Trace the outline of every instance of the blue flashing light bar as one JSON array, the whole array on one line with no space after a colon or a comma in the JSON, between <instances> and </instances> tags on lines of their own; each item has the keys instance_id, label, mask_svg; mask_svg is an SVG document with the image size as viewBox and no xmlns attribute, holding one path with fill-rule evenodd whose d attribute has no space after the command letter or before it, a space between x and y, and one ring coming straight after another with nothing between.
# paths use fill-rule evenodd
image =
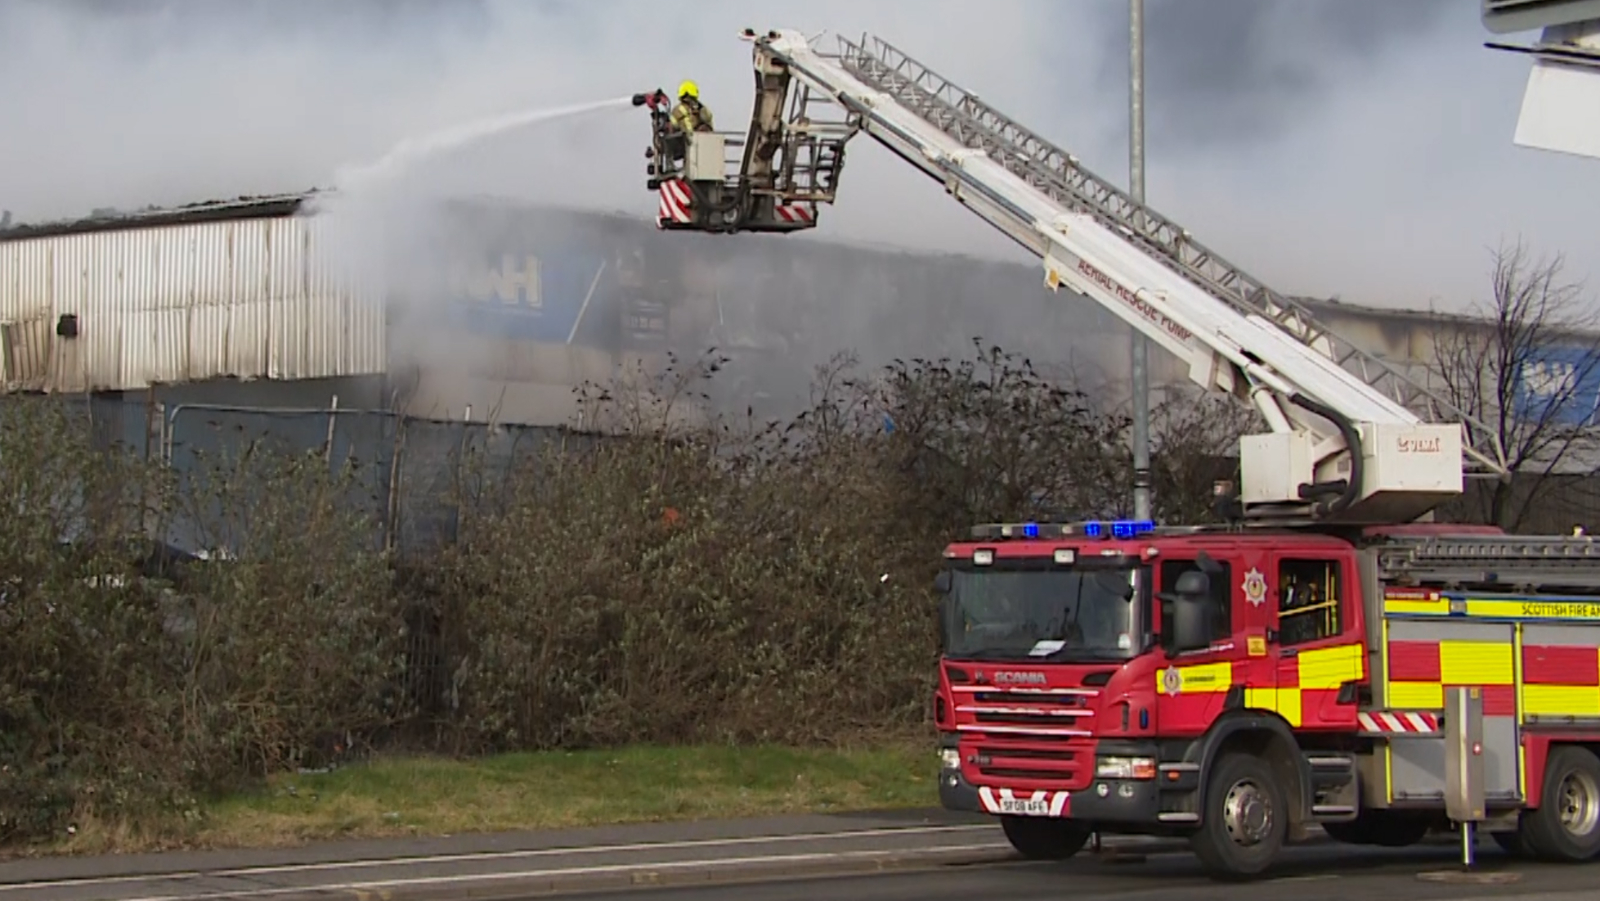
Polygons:
<instances>
[{"instance_id":1,"label":"blue flashing light bar","mask_svg":"<svg viewBox=\"0 0 1600 901\"><path fill-rule=\"evenodd\" d=\"M1154 521L1144 520L1125 520L1112 522L1113 536L1120 539L1127 539L1154 530L1155 526Z\"/></svg>"},{"instance_id":2,"label":"blue flashing light bar","mask_svg":"<svg viewBox=\"0 0 1600 901\"><path fill-rule=\"evenodd\" d=\"M1060 538L1079 537L1093 539L1115 538L1120 539L1131 539L1156 530L1156 524L1150 520L1117 520L1107 521L1091 520L1074 523L993 523L974 526L971 530L971 539L978 540Z\"/></svg>"}]
</instances>

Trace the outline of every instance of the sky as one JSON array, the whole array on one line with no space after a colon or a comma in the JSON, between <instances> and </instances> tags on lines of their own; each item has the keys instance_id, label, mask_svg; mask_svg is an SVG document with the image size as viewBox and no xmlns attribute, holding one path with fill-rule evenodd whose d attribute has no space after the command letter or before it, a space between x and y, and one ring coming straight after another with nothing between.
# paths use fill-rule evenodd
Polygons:
<instances>
[{"instance_id":1,"label":"sky","mask_svg":"<svg viewBox=\"0 0 1600 901\"><path fill-rule=\"evenodd\" d=\"M881 37L1077 155L1090 168L1121 185L1127 179L1127 3L1123 0L995 0L981 5L951 0L817 0L780 6L768 0L340 0L0 0L0 205L19 222L82 215L95 208L165 205L331 184L335 173L381 156L398 141L478 118L611 99L693 77L723 127L740 127L752 102L748 47L737 35L746 26ZM1152 205L1276 289L1373 305L1457 309L1484 298L1493 247L1519 238L1538 254L1564 254L1570 277L1593 280L1600 242L1582 198L1600 194L1600 162L1515 147L1512 137L1529 62L1491 49L1472 0L1146 0L1147 195ZM523 129L423 163L405 174L407 190L466 191L654 215L655 199L644 187L647 119L626 106ZM810 238L1025 258L923 176L860 137L842 177L840 201Z\"/></svg>"}]
</instances>

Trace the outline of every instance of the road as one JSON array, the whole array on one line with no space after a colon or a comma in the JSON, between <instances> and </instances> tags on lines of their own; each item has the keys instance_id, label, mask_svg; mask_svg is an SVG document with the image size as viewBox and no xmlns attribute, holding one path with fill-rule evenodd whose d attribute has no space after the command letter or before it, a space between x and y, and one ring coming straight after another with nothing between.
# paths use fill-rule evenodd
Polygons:
<instances>
[{"instance_id":1,"label":"road","mask_svg":"<svg viewBox=\"0 0 1600 901\"><path fill-rule=\"evenodd\" d=\"M1012 901L1099 901L1285 901L1463 901L1480 898L1502 901L1590 901L1599 896L1600 864L1565 866L1512 863L1495 851L1483 850L1480 873L1515 875L1517 882L1497 885L1469 885L1428 881L1421 875L1459 872L1456 845L1437 844L1403 851L1372 851L1335 845L1291 849L1284 864L1267 880L1235 885L1214 882L1201 875L1193 858L1183 854L1155 855L1142 862L1106 863L1090 859L1054 864L1023 862L939 867L926 870L878 875L811 878L749 884L637 890L583 895L590 901L815 901L971 901L994 898Z\"/></svg>"},{"instance_id":2,"label":"road","mask_svg":"<svg viewBox=\"0 0 1600 901\"><path fill-rule=\"evenodd\" d=\"M639 825L522 833L319 843L300 847L26 859L0 862L0 901L299 901L310 898L367 901L446 901L489 893L499 897L582 889L606 890L633 885L702 884L715 880L853 871L866 872L911 861L991 859L1010 850L991 819L936 810Z\"/></svg>"},{"instance_id":3,"label":"road","mask_svg":"<svg viewBox=\"0 0 1600 901\"><path fill-rule=\"evenodd\" d=\"M1239 886L1217 884L1204 877L1182 843L1136 839L1108 840L1121 859L1084 854L1074 861L1045 865L1017 860L993 820L934 810L608 827L561 831L322 843L292 848L0 861L0 901L521 901L577 896L635 901L686 901L691 898L733 901L813 901L824 893L832 901L970 901L975 898L1058 899L1067 891L1077 899L1279 901L1288 893L1297 901L1368 901L1497 898L1501 901L1575 901L1595 898L1600 866L1559 867L1514 864L1484 841L1484 872L1518 876L1510 885L1462 885L1420 881L1419 873L1454 873L1457 847L1447 839L1404 851L1367 850L1320 842L1291 849L1270 880Z\"/></svg>"}]
</instances>

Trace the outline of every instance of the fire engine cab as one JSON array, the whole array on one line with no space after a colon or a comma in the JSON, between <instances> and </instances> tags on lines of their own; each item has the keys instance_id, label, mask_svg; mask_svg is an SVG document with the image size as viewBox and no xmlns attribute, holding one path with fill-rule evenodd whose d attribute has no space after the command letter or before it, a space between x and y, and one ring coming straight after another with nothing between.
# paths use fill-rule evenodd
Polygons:
<instances>
[{"instance_id":1,"label":"fire engine cab","mask_svg":"<svg viewBox=\"0 0 1600 901\"><path fill-rule=\"evenodd\" d=\"M1488 530L1419 524L1338 535L1249 529L1157 528L1148 522L986 525L947 549L940 579L943 654L934 715L942 737L940 797L947 807L997 814L1016 849L1039 859L1070 857L1096 832L1186 836L1208 869L1233 876L1260 873L1285 844L1304 837L1314 825L1345 842L1399 847L1420 841L1431 828L1445 828L1445 691L1458 685L1481 689L1484 828L1507 850L1553 860L1588 860L1600 852L1600 550L1589 538L1516 538Z\"/></svg>"},{"instance_id":2,"label":"fire engine cab","mask_svg":"<svg viewBox=\"0 0 1600 901\"><path fill-rule=\"evenodd\" d=\"M1467 478L1509 478L1500 431L1335 333L1177 225L1080 165L1075 157L880 39L841 40L830 54L796 31L749 31L758 93L741 155L722 154L733 137L699 136L680 166L661 92L635 98L653 111L651 190L662 191L660 225L707 232L778 231L814 226L816 204L831 203L846 140L862 133L941 184L951 197L1039 259L1047 289L1100 304L1184 363L1193 382L1254 406L1268 430L1240 438L1241 483L1224 526L1162 527L1143 521L982 525L946 549L938 583L943 649L935 705L944 804L997 815L1014 847L1029 857L1066 858L1100 832L1186 836L1211 872L1234 877L1262 874L1283 846L1319 828L1341 841L1402 847L1437 827L1459 826L1467 855L1479 827L1510 851L1551 860L1589 860L1600 851L1600 553L1587 537L1511 537L1492 530L1429 523L1433 509L1462 493ZM794 203L811 211L804 222L781 210Z\"/></svg>"}]
</instances>

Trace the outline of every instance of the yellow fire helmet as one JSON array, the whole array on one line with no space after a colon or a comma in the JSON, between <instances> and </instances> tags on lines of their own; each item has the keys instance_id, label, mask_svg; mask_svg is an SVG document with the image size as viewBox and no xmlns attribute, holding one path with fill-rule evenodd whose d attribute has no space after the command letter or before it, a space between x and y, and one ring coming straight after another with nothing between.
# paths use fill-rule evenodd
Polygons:
<instances>
[{"instance_id":1,"label":"yellow fire helmet","mask_svg":"<svg viewBox=\"0 0 1600 901\"><path fill-rule=\"evenodd\" d=\"M699 93L698 87L695 82L686 80L681 83L679 87L678 94L679 98L690 97L698 99Z\"/></svg>"}]
</instances>

